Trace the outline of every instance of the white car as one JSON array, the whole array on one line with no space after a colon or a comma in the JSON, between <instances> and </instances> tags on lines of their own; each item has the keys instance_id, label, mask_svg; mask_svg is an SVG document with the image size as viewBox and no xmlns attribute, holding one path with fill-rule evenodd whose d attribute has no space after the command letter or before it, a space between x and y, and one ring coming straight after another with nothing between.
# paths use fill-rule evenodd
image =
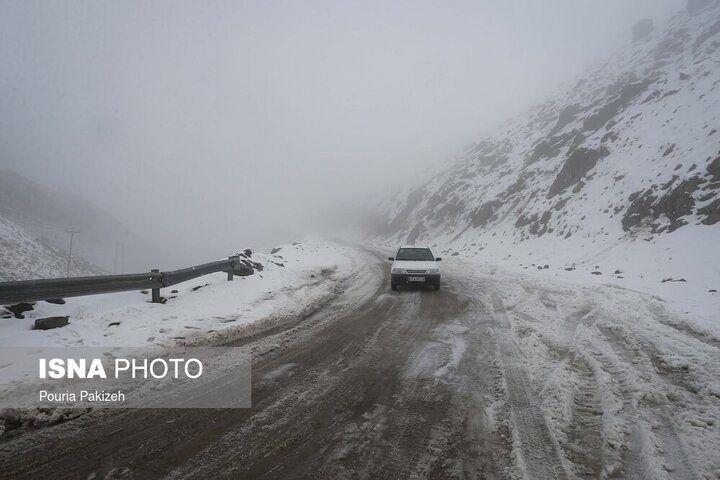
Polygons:
<instances>
[{"instance_id":1,"label":"white car","mask_svg":"<svg viewBox=\"0 0 720 480\"><path fill-rule=\"evenodd\" d=\"M440 283L441 275L437 262L441 261L441 258L435 257L430 248L424 247L400 247L394 257L389 257L389 260L393 262L391 270L391 290L397 290L398 285L432 285L436 291L440 289Z\"/></svg>"}]
</instances>

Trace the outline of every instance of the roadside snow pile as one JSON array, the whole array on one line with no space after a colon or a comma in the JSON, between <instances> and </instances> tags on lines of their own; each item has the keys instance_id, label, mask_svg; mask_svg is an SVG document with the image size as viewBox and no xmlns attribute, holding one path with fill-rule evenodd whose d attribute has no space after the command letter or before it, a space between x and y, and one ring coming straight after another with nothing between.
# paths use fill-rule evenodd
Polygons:
<instances>
[{"instance_id":1,"label":"roadside snow pile","mask_svg":"<svg viewBox=\"0 0 720 480\"><path fill-rule=\"evenodd\" d=\"M208 275L160 291L167 302L163 304L150 304L150 291L128 292L69 298L62 305L36 301L31 310L22 312L17 319L11 311L0 315L0 346L120 346L125 347L189 345L219 343L261 331L283 322L297 320L335 296L343 283L361 266L356 252L350 248L314 240L277 247L272 255L243 251L244 260L255 269L254 274L228 281L225 272ZM36 318L69 316L69 326L43 331L31 329Z\"/></svg>"}]
</instances>

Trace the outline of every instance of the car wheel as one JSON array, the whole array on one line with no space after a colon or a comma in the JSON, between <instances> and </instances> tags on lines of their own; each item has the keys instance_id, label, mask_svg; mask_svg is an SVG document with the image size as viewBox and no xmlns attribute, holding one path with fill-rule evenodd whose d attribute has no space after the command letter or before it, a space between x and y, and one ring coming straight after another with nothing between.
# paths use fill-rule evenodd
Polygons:
<instances>
[{"instance_id":1,"label":"car wheel","mask_svg":"<svg viewBox=\"0 0 720 480\"><path fill-rule=\"evenodd\" d=\"M397 286L396 284L391 282L391 290L395 291L397 290Z\"/></svg>"},{"instance_id":2,"label":"car wheel","mask_svg":"<svg viewBox=\"0 0 720 480\"><path fill-rule=\"evenodd\" d=\"M434 289L435 291L439 291L440 289L440 284L436 284L435 286L434 284Z\"/></svg>"}]
</instances>

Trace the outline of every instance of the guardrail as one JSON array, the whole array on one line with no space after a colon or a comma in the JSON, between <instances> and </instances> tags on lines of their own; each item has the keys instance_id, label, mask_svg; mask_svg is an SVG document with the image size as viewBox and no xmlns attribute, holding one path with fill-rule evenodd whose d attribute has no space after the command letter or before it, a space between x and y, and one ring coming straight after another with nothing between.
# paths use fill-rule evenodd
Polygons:
<instances>
[{"instance_id":1,"label":"guardrail","mask_svg":"<svg viewBox=\"0 0 720 480\"><path fill-rule=\"evenodd\" d=\"M161 303L160 288L167 287L212 273L221 272L228 272L228 281L232 281L234 275L246 276L252 273L252 268L241 261L240 256L236 255L224 260L208 263L179 270L164 272L153 270L147 273L93 276L55 279L45 279L5 282L0 282L0 305L7 305L25 302L126 291L152 289L152 303Z\"/></svg>"}]
</instances>

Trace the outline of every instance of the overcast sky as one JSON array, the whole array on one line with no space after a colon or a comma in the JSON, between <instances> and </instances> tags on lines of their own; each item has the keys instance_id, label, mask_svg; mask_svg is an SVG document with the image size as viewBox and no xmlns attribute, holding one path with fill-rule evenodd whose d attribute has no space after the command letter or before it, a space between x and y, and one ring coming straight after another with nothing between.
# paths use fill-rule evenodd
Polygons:
<instances>
[{"instance_id":1,"label":"overcast sky","mask_svg":"<svg viewBox=\"0 0 720 480\"><path fill-rule=\"evenodd\" d=\"M178 252L194 250L200 255L224 255L245 246L267 247L296 239L323 219L336 218L337 208L376 202L409 174L442 161L498 123L540 101L560 85L630 42L630 26L644 16L659 22L684 6L684 0L643 0L309 1L58 1L0 0L0 165L60 189L79 193L111 212L131 229L153 235L169 232L179 234ZM152 209L162 211L160 222Z\"/></svg>"}]
</instances>

